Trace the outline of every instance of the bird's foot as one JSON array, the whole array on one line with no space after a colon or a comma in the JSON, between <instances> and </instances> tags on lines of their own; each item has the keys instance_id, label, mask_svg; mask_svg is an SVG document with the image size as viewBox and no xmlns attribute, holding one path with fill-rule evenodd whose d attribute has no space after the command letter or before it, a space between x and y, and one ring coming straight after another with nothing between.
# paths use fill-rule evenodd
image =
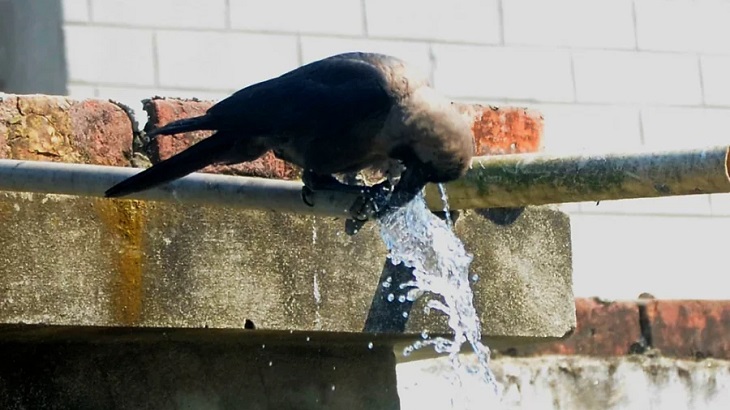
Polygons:
<instances>
[{"instance_id":1,"label":"bird's foot","mask_svg":"<svg viewBox=\"0 0 730 410\"><path fill-rule=\"evenodd\" d=\"M312 207L314 206L314 190L309 187L305 185L302 187L301 196L302 200L307 206Z\"/></svg>"},{"instance_id":2,"label":"bird's foot","mask_svg":"<svg viewBox=\"0 0 730 410\"><path fill-rule=\"evenodd\" d=\"M349 211L351 218L347 219L345 226L347 234L352 236L358 232L366 222L381 215L384 210L388 207L388 200L392 190L392 184L387 180L371 187L367 187L351 207Z\"/></svg>"}]
</instances>

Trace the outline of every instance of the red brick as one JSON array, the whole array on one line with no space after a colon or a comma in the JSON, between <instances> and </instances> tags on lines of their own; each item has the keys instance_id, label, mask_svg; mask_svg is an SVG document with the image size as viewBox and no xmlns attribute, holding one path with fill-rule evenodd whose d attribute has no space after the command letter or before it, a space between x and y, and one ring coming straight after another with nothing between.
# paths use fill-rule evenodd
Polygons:
<instances>
[{"instance_id":1,"label":"red brick","mask_svg":"<svg viewBox=\"0 0 730 410\"><path fill-rule=\"evenodd\" d=\"M301 170L294 166L274 157L273 153L269 152L262 157L254 161L232 165L217 165L206 167L203 172L285 179L299 179ZM144 129L148 130L153 129L178 119L202 115L214 104L208 101L184 100L156 98L145 102L144 107L149 116L150 121ZM172 135L159 135L150 144L149 148L152 162L155 163L166 159L212 134L209 130L192 132Z\"/></svg>"},{"instance_id":2,"label":"red brick","mask_svg":"<svg viewBox=\"0 0 730 410\"><path fill-rule=\"evenodd\" d=\"M540 150L542 145L543 125L543 118L538 112L521 108L506 107L501 108L476 104L465 104L457 103L458 109L467 115L472 123L472 130L474 134L476 151L477 156L536 152Z\"/></svg>"},{"instance_id":3,"label":"red brick","mask_svg":"<svg viewBox=\"0 0 730 410\"><path fill-rule=\"evenodd\" d=\"M726 359L730 358L730 301L668 300L655 300L647 303L646 310L650 328L653 347L657 348L663 355L682 357L710 357Z\"/></svg>"},{"instance_id":4,"label":"red brick","mask_svg":"<svg viewBox=\"0 0 730 410\"><path fill-rule=\"evenodd\" d=\"M63 97L35 95L31 96L4 96L0 102L0 158L5 158L124 166L128 165L132 147L133 132L132 123L126 112L118 106L107 101L95 100L78 101Z\"/></svg>"},{"instance_id":5,"label":"red brick","mask_svg":"<svg viewBox=\"0 0 730 410\"><path fill-rule=\"evenodd\" d=\"M522 356L550 354L573 355L606 356L614 356L628 354L633 345L641 339L641 334L639 320L639 308L637 303L632 301L602 302L595 299L576 298L575 302L577 326L573 333L565 339L560 341L508 349L512 353Z\"/></svg>"}]
</instances>

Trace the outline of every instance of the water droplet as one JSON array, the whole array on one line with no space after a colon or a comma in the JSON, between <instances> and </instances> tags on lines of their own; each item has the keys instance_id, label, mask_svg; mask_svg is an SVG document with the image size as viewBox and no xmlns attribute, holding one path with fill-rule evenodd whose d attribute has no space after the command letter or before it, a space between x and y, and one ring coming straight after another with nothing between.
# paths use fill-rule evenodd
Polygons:
<instances>
[{"instance_id":1,"label":"water droplet","mask_svg":"<svg viewBox=\"0 0 730 410\"><path fill-rule=\"evenodd\" d=\"M368 345L368 349L372 350L374 346L373 342L369 342Z\"/></svg>"},{"instance_id":2,"label":"water droplet","mask_svg":"<svg viewBox=\"0 0 730 410\"><path fill-rule=\"evenodd\" d=\"M307 341L305 342L309 342L310 341L310 337L308 335L305 340Z\"/></svg>"},{"instance_id":3,"label":"water droplet","mask_svg":"<svg viewBox=\"0 0 730 410\"><path fill-rule=\"evenodd\" d=\"M268 364L270 368L271 367L273 366L273 362L271 361L270 360Z\"/></svg>"},{"instance_id":4,"label":"water droplet","mask_svg":"<svg viewBox=\"0 0 730 410\"><path fill-rule=\"evenodd\" d=\"M390 288L391 284L390 282L383 282L382 285L383 288Z\"/></svg>"},{"instance_id":5,"label":"water droplet","mask_svg":"<svg viewBox=\"0 0 730 410\"><path fill-rule=\"evenodd\" d=\"M388 283L392 282L392 276L391 278L390 276L386 278L386 280Z\"/></svg>"},{"instance_id":6,"label":"water droplet","mask_svg":"<svg viewBox=\"0 0 730 410\"><path fill-rule=\"evenodd\" d=\"M471 280L472 278L472 282L477 282L479 278L478 274L474 274L473 276L472 274Z\"/></svg>"},{"instance_id":7,"label":"water droplet","mask_svg":"<svg viewBox=\"0 0 730 410\"><path fill-rule=\"evenodd\" d=\"M331 387L331 391L335 391L336 388L335 385L332 385Z\"/></svg>"},{"instance_id":8,"label":"water droplet","mask_svg":"<svg viewBox=\"0 0 730 410\"><path fill-rule=\"evenodd\" d=\"M265 349L266 345L264 344L262 344L261 347L263 349Z\"/></svg>"},{"instance_id":9,"label":"water droplet","mask_svg":"<svg viewBox=\"0 0 730 410\"><path fill-rule=\"evenodd\" d=\"M405 295L401 295L398 297L398 301L401 303L404 303L406 301L406 297Z\"/></svg>"},{"instance_id":10,"label":"water droplet","mask_svg":"<svg viewBox=\"0 0 730 410\"><path fill-rule=\"evenodd\" d=\"M408 318L409 315L408 312L402 312L402 316L405 318Z\"/></svg>"},{"instance_id":11,"label":"water droplet","mask_svg":"<svg viewBox=\"0 0 730 410\"><path fill-rule=\"evenodd\" d=\"M390 302L394 301L395 297L395 295L391 293L389 295L388 293L387 300Z\"/></svg>"},{"instance_id":12,"label":"water droplet","mask_svg":"<svg viewBox=\"0 0 730 410\"><path fill-rule=\"evenodd\" d=\"M421 337L424 339L428 339L429 337L428 331L424 330L421 333Z\"/></svg>"},{"instance_id":13,"label":"water droplet","mask_svg":"<svg viewBox=\"0 0 730 410\"><path fill-rule=\"evenodd\" d=\"M411 346L406 346L403 350L403 356L409 356L413 351L413 347Z\"/></svg>"}]
</instances>

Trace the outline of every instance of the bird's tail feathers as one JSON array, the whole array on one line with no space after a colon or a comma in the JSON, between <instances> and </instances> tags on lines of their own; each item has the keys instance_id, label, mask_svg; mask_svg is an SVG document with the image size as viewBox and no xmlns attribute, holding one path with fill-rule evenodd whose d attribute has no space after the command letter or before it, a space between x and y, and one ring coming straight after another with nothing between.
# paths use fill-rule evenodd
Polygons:
<instances>
[{"instance_id":1,"label":"bird's tail feathers","mask_svg":"<svg viewBox=\"0 0 730 410\"><path fill-rule=\"evenodd\" d=\"M105 197L119 197L151 188L182 177L212 164L222 162L231 149L233 140L222 134L216 134L199 142L187 149L111 187L105 193Z\"/></svg>"},{"instance_id":2,"label":"bird's tail feathers","mask_svg":"<svg viewBox=\"0 0 730 410\"><path fill-rule=\"evenodd\" d=\"M150 138L160 135L167 135L200 130L209 130L214 129L210 116L205 115L197 117L180 119L180 120L173 121L161 127L149 131L147 134Z\"/></svg>"}]
</instances>

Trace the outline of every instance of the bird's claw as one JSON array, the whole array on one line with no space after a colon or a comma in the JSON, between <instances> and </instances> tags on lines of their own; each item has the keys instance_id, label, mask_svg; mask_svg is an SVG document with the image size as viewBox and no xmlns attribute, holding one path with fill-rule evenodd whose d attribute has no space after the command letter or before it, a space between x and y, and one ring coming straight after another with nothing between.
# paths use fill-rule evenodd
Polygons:
<instances>
[{"instance_id":1,"label":"bird's claw","mask_svg":"<svg viewBox=\"0 0 730 410\"><path fill-rule=\"evenodd\" d=\"M314 206L314 199L313 201L314 192L312 189L305 185L302 187L301 196L303 201L307 206L312 207Z\"/></svg>"},{"instance_id":2,"label":"bird's claw","mask_svg":"<svg viewBox=\"0 0 730 410\"><path fill-rule=\"evenodd\" d=\"M362 193L353 204L349 211L351 218L346 220L346 232L351 236L357 233L362 226L369 220L378 217L387 206L387 201L392 187L388 180L370 187L364 187Z\"/></svg>"}]
</instances>

